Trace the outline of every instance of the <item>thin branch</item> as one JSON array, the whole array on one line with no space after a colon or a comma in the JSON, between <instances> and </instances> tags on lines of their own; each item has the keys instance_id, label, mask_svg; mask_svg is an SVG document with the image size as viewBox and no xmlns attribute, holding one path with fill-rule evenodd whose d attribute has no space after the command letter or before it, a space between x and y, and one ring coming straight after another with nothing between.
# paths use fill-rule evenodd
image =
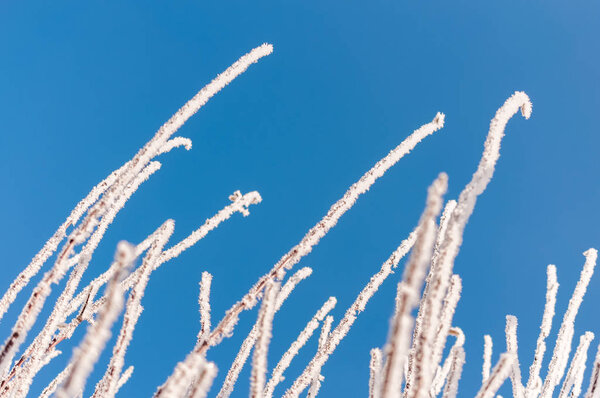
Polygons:
<instances>
[{"instance_id":1,"label":"thin branch","mask_svg":"<svg viewBox=\"0 0 600 398\"><path fill-rule=\"evenodd\" d=\"M108 286L106 295L107 303L103 310L99 315L95 323L88 328L88 331L83 341L75 351L71 362L73 365L70 369L69 373L57 394L57 398L66 398L73 397L79 393L85 386L85 382L91 372L111 334L111 327L116 320L123 306L123 292L120 283L126 271L131 265L134 260L134 248L128 243L123 241L119 243L115 257L116 262L119 264L118 269Z\"/></svg>"},{"instance_id":2,"label":"thin branch","mask_svg":"<svg viewBox=\"0 0 600 398\"><path fill-rule=\"evenodd\" d=\"M29 360L16 372L12 386L17 388L15 398L21 398L26 396L34 376L40 370L47 348L51 343L52 337L58 326L66 320L69 302L76 290L83 273L86 269L93 254L108 227L129 198L139 187L145 181L161 167L159 162L151 162L143 172L136 176L133 182L127 186L123 193L107 211L81 251L79 262L72 271L65 288L58 298L50 315L41 331L30 346ZM57 283L67 271L65 257L69 250L67 245L60 256L56 259L55 267L46 273L32 294L13 329L12 333L2 350L0 357L4 361L2 366L7 367L19 346L24 340L34 323L51 291L51 285ZM70 242L75 242L78 238L71 238ZM11 386L4 386L7 391ZM72 235L80 233L75 231Z\"/></svg>"},{"instance_id":3,"label":"thin branch","mask_svg":"<svg viewBox=\"0 0 600 398\"><path fill-rule=\"evenodd\" d=\"M547 375L542 388L541 398L550 398L555 388L559 383L564 373L567 363L571 347L572 339L574 332L574 322L596 264L597 256L597 250L590 249L583 253L586 258L581 274L569 303L567 310L564 315L553 352L553 356L549 365Z\"/></svg>"},{"instance_id":4,"label":"thin branch","mask_svg":"<svg viewBox=\"0 0 600 398\"><path fill-rule=\"evenodd\" d=\"M125 385L130 378L134 370L134 366L129 366L122 374L119 379L117 385L117 392Z\"/></svg>"},{"instance_id":5,"label":"thin branch","mask_svg":"<svg viewBox=\"0 0 600 398\"><path fill-rule=\"evenodd\" d=\"M447 188L447 175L442 172L429 188L427 198L426 207L419 222L419 230L417 239L409 260L406 265L402 281L398 284L397 304L396 311L393 317L385 350L386 359L383 370L382 379L382 398L388 398L399 397L403 373L403 361L408 352L413 325L411 313L418 303L424 281L431 259L437 231L436 220L441 210L444 195ZM414 373L413 385L407 382L406 392L412 398L415 393L426 395L430 389L434 374L426 361L431 356L435 335L423 335L423 339L415 350Z\"/></svg>"},{"instance_id":6,"label":"thin branch","mask_svg":"<svg viewBox=\"0 0 600 398\"><path fill-rule=\"evenodd\" d=\"M326 342L329 337L334 317L329 314L325 319L321 329L321 332L319 337L317 350L322 350ZM320 374L313 378L313 379L306 398L315 398L319 391L321 386L321 382L325 378Z\"/></svg>"},{"instance_id":7,"label":"thin branch","mask_svg":"<svg viewBox=\"0 0 600 398\"><path fill-rule=\"evenodd\" d=\"M286 272L299 262L301 258L311 252L314 247L338 221L341 216L352 207L360 195L366 192L375 182L379 178L405 155L409 153L421 140L443 127L444 115L439 112L432 122L424 125L413 133L374 166L355 183L351 186L341 199L336 202L316 225L310 229L303 239L278 261L269 273L260 278L245 296L228 310L225 316L212 332L209 342L200 348L200 352L205 352L210 346L218 344L224 337L231 334L241 312L254 306L256 299L264 288L269 280L277 279L281 280Z\"/></svg>"},{"instance_id":8,"label":"thin branch","mask_svg":"<svg viewBox=\"0 0 600 398\"><path fill-rule=\"evenodd\" d=\"M211 231L215 229L223 222L227 220L234 214L238 212L246 216L248 215L250 206L261 202L261 198L259 193L255 191L242 195L237 191L229 198L233 202L220 210L213 216L206 220L204 224L194 231L187 237L162 253L160 259L154 264L154 271L163 264L178 256L184 251L194 245ZM113 271L110 267L109 270L93 280L82 292L73 299L70 304L69 314L72 314L83 302L91 289L101 286L111 277ZM136 247L136 255L141 255L151 244L156 239L155 232ZM123 282L124 289L129 289L138 280L141 271L138 269Z\"/></svg>"},{"instance_id":9,"label":"thin branch","mask_svg":"<svg viewBox=\"0 0 600 398\"><path fill-rule=\"evenodd\" d=\"M237 355L229 369L228 373L216 398L228 398L232 392L242 369L255 343L258 336L258 326L256 323L246 338L243 342ZM279 310L291 292L297 285L297 284L312 274L312 268L304 267L291 276L287 282L283 286L277 297L275 313Z\"/></svg>"},{"instance_id":10,"label":"thin branch","mask_svg":"<svg viewBox=\"0 0 600 398\"><path fill-rule=\"evenodd\" d=\"M492 371L490 377L483 383L481 388L475 398L493 398L497 391L504 382L511 372L515 357L513 353L505 353L500 355L500 359Z\"/></svg>"},{"instance_id":11,"label":"thin branch","mask_svg":"<svg viewBox=\"0 0 600 398\"><path fill-rule=\"evenodd\" d=\"M199 344L209 336L211 327L210 308L210 292L212 279L212 275L207 272L202 272L202 280L200 284L199 304L200 312L200 317L201 327L198 336L197 340Z\"/></svg>"},{"instance_id":12,"label":"thin branch","mask_svg":"<svg viewBox=\"0 0 600 398\"><path fill-rule=\"evenodd\" d=\"M43 265L54 253L66 235L67 227L75 225L88 208L97 201L100 196L114 183L121 169L113 172L91 190L87 196L78 203L64 222L42 248L34 257L30 263L17 277L13 282L0 300L0 321L19 293L39 271Z\"/></svg>"},{"instance_id":13,"label":"thin branch","mask_svg":"<svg viewBox=\"0 0 600 398\"><path fill-rule=\"evenodd\" d=\"M524 388L521 381L521 375L520 366L518 358L517 328L517 317L510 315L506 315L506 326L505 331L507 352L514 354L513 364L510 376L512 385L513 395L514 398L524 398Z\"/></svg>"},{"instance_id":14,"label":"thin branch","mask_svg":"<svg viewBox=\"0 0 600 398\"><path fill-rule=\"evenodd\" d=\"M414 230L400 245L384 263L381 268L376 274L372 276L369 282L361 291L353 303L347 310L344 316L337 326L330 334L324 346L320 349L300 375L294 382L293 386L287 390L284 396L287 398L296 397L303 391L320 372L323 365L339 344L348 332L357 318L358 314L364 310L366 305L370 299L393 270L412 247L415 242L417 233Z\"/></svg>"},{"instance_id":15,"label":"thin branch","mask_svg":"<svg viewBox=\"0 0 600 398\"><path fill-rule=\"evenodd\" d=\"M258 333L256 345L254 351L251 372L251 386L250 398L262 398L266 380L268 347L272 336L272 323L276 305L276 298L280 288L279 283L270 281L266 287L258 317Z\"/></svg>"},{"instance_id":16,"label":"thin branch","mask_svg":"<svg viewBox=\"0 0 600 398\"><path fill-rule=\"evenodd\" d=\"M533 361L530 367L529 377L526 388L527 396L533 396L538 394L542 387L542 381L540 377L540 372L544 355L546 350L546 346L545 339L549 336L552 326L552 322L555 312L556 298L559 285L557 281L556 268L554 265L548 265L547 270L547 278L546 299L542 321L540 328L540 332L537 340L535 353Z\"/></svg>"},{"instance_id":17,"label":"thin branch","mask_svg":"<svg viewBox=\"0 0 600 398\"><path fill-rule=\"evenodd\" d=\"M373 348L370 352L371 359L369 369L370 367L369 390L369 398L378 398L380 393L380 384L379 386L381 376L383 355L382 351L378 348Z\"/></svg>"},{"instance_id":18,"label":"thin branch","mask_svg":"<svg viewBox=\"0 0 600 398\"><path fill-rule=\"evenodd\" d=\"M196 377L196 381L192 384L191 389L189 396L191 398L205 398L209 391L212 385L214 379L217 373L217 369L215 365L211 362L206 362L205 366L200 370L200 374Z\"/></svg>"},{"instance_id":19,"label":"thin branch","mask_svg":"<svg viewBox=\"0 0 600 398\"><path fill-rule=\"evenodd\" d=\"M438 366L441 360L444 348L446 344L447 337L451 327L454 315L462 290L462 282L459 276L455 274L451 279L450 286L444 299L443 307L440 318L439 325L434 344L432 355L432 366Z\"/></svg>"},{"instance_id":20,"label":"thin branch","mask_svg":"<svg viewBox=\"0 0 600 398\"><path fill-rule=\"evenodd\" d=\"M66 377L70 374L73 364L69 363L66 368L57 375L44 389L38 398L48 398L52 396L60 385L62 384Z\"/></svg>"},{"instance_id":21,"label":"thin branch","mask_svg":"<svg viewBox=\"0 0 600 398\"><path fill-rule=\"evenodd\" d=\"M461 359L456 356L461 354L457 352L458 348L462 350L465 340L465 336L461 329L457 327L449 328L448 334L457 337L449 353L442 366L438 366L429 395L433 398L439 395L445 382L450 383L449 376L451 371L455 372L453 382L458 383L462 369L462 365L458 364ZM454 394L454 387L458 388L457 384L451 388L446 389L448 394Z\"/></svg>"},{"instance_id":22,"label":"thin branch","mask_svg":"<svg viewBox=\"0 0 600 398\"><path fill-rule=\"evenodd\" d=\"M171 220L167 220L161 227L156 240L146 255L140 268L142 271L128 298L123 322L116 342L113 348L113 354L106 370L102 378L97 384L92 398L112 398L116 393L119 380L124 364L124 358L128 347L133 337L135 327L143 310L141 303L154 264L158 259L163 249L173 232L175 223Z\"/></svg>"},{"instance_id":23,"label":"thin branch","mask_svg":"<svg viewBox=\"0 0 600 398\"><path fill-rule=\"evenodd\" d=\"M485 383L488 378L490 377L493 342L491 336L487 335L484 335L484 351L483 355L482 378L482 383Z\"/></svg>"},{"instance_id":24,"label":"thin branch","mask_svg":"<svg viewBox=\"0 0 600 398\"><path fill-rule=\"evenodd\" d=\"M592 373L590 379L589 385L586 393L584 398L600 398L600 343L598 346L596 355L594 360Z\"/></svg>"},{"instance_id":25,"label":"thin branch","mask_svg":"<svg viewBox=\"0 0 600 398\"><path fill-rule=\"evenodd\" d=\"M209 389L216 374L216 367L211 363L207 362L203 356L193 351L187 355L184 361L179 362L172 373L164 384L158 388L153 397L154 398L179 398L187 396L190 392L195 394L194 398L203 397ZM191 383L198 383L193 385Z\"/></svg>"},{"instance_id":26,"label":"thin branch","mask_svg":"<svg viewBox=\"0 0 600 398\"><path fill-rule=\"evenodd\" d=\"M292 360L298 353L301 348L305 345L319 325L319 324L334 307L337 301L334 297L330 297L315 314L288 349L283 355L273 371L271 378L267 384L262 396L265 398L272 398L275 388L283 379L283 375L289 366Z\"/></svg>"},{"instance_id":27,"label":"thin branch","mask_svg":"<svg viewBox=\"0 0 600 398\"><path fill-rule=\"evenodd\" d=\"M457 394L458 390L458 383L460 379L462 372L463 366L465 362L465 352L463 347L459 345L451 354L452 361L443 395L443 398L455 398Z\"/></svg>"},{"instance_id":28,"label":"thin branch","mask_svg":"<svg viewBox=\"0 0 600 398\"><path fill-rule=\"evenodd\" d=\"M581 386L587 358L587 353L590 343L594 338L594 334L590 332L587 332L580 337L580 341L570 365L567 374L560 391L559 398L565 398L569 397L574 398L579 397L581 390Z\"/></svg>"}]
</instances>

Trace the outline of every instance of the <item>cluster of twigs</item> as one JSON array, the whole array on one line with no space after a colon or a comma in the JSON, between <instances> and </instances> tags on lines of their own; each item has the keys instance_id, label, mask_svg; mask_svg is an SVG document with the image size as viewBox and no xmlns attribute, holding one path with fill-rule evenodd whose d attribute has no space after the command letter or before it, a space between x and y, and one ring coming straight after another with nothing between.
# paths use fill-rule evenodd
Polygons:
<instances>
[{"instance_id":1,"label":"cluster of twigs","mask_svg":"<svg viewBox=\"0 0 600 398\"><path fill-rule=\"evenodd\" d=\"M479 196L485 190L493 174L506 124L519 110L528 119L533 109L526 93L515 92L498 111L492 121L479 166L457 200L443 201L448 177L442 173L429 188L425 208L417 226L374 274L336 325L330 313L337 303L334 297L327 298L268 375L267 358L274 317L296 285L313 273L306 267L287 275L371 186L374 182L425 138L443 127L445 115L438 113L431 122L420 127L362 176L309 232L238 300L215 326L211 323L210 294L212 275L203 272L199 298L201 324L195 347L156 391L154 397L205 397L211 388L218 367L207 359L208 350L233 333L240 313L261 303L256 321L232 363L217 396L223 398L231 395L243 366L253 351L250 386L251 398L272 398L296 354L320 328L317 351L299 376L280 395L290 398L306 393L309 398L317 396L323 379L322 368L383 282L391 275L401 259L410 252L398 290L386 346L371 350L369 391L372 398L395 398L456 397L465 356L463 331L451 322L461 293L461 279L452 270L461 245L463 232ZM125 311L107 369L92 393L92 398L113 398L132 375L134 366L125 367L125 355L143 309L141 303L149 278L156 269L189 248L237 212L247 217L250 206L262 201L257 192L231 194L230 203L179 243L168 246L175 222L169 219L138 245L120 242L111 267L84 287L80 287L81 278L105 232L128 199L162 165L155 158L177 147L191 148L190 139L172 135L217 92L261 58L272 53L272 45L265 44L249 52L211 82L178 111L135 156L90 191L0 299L0 319L30 281L54 255L55 260L33 290L0 351L0 397L22 398L28 395L33 380L43 367L62 353L58 348L84 322L90 326L67 366L45 388L40 397L79 398L120 314ZM581 275L562 322L544 381L539 375L551 326L558 287L555 266L548 266L548 287L542 325L528 381L523 385L517 351L517 319L508 315L506 327L506 350L492 369L492 340L485 335L482 385L477 398L492 397L508 377L512 382L514 398L550 397L563 379L559 397L578 397L581 392L587 352L594 334L585 332L569 364L575 318L595 265L597 252L589 248ZM38 335L29 335L53 288L68 276L67 281ZM585 398L600 398L600 349ZM443 356L448 336L455 338L447 356ZM143 258L138 268L131 270L137 258ZM96 297L104 286L103 295Z\"/></svg>"}]
</instances>

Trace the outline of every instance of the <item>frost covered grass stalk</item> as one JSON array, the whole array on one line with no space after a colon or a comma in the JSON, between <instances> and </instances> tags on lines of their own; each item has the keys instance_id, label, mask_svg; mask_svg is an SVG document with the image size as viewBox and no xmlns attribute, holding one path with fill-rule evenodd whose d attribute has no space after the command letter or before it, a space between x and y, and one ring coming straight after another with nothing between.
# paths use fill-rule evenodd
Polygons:
<instances>
[{"instance_id":1,"label":"frost covered grass stalk","mask_svg":"<svg viewBox=\"0 0 600 398\"><path fill-rule=\"evenodd\" d=\"M392 253L362 289L335 326L333 314L336 297L327 298L281 357L274 363L269 345L272 337L278 338L273 321L296 286L314 271L306 267L287 275L324 237L385 172L416 147L418 143L444 126L443 113L413 132L354 183L305 236L241 297L215 326L212 322L211 297L212 275L203 271L199 296L199 329L196 341L189 341L192 348L155 392L155 398L203 398L209 395L219 368L209 360L210 349L234 333L240 313L260 305L256 320L229 367L221 367L225 379L216 397L227 398L233 392L242 369L252 352L252 364L249 388L251 398L273 398L279 384L287 384L283 397L317 396L326 378L326 362L340 345L381 285L393 275L402 258L411 252L400 279L389 325L378 325L383 332L388 326L388 340L383 348L371 348L368 379L369 398L457 398L465 359L465 334L453 321L462 290L462 280L453 271L466 226L478 199L489 184L500 155L500 145L507 123L519 111L529 119L533 106L524 92L516 92L502 105L491 122L479 166L456 200L443 201L449 178L442 172L429 188L425 208L416 228ZM157 157L178 147L191 148L190 138L172 136L205 103L251 65L274 51L270 44L264 44L247 53L208 84L170 118L131 159L106 177L80 202L8 288L0 300L0 321L18 296L54 256L54 262L39 279L0 350L0 398L25 398L41 369L62 353L57 347L70 338L81 324L89 323L84 339L72 353L70 362L47 383L40 397L82 397L91 373L124 306L122 321L105 371L91 393L93 398L113 398L134 374L134 366L126 366L126 352L143 311L142 300L153 271L190 248L237 212L248 217L250 207L261 202L260 193L234 191L228 204L178 243L168 244L176 223L169 219L136 246L120 243L115 261L85 287L79 284L108 228L137 189L162 166ZM585 331L571 356L574 322L596 264L597 251L589 248L581 275L562 321L547 371L541 370L554 315L558 288L556 267L548 265L546 302L527 383L523 385L518 348L517 318L511 314L506 317L506 347L492 369L492 338L484 335L482 382L476 398L493 398L504 383L510 379L514 398L550 398L560 384L559 398L578 397L585 390L585 398L600 398L600 345L596 351L589 382L583 386L587 357L594 335ZM284 379L284 372L320 327L316 352L296 378ZM38 319L54 288L67 278L52 307L46 320ZM123 272L139 259L140 264L125 277ZM32 332L36 321L43 325L35 336ZM447 349L448 337L453 344Z\"/></svg>"},{"instance_id":2,"label":"frost covered grass stalk","mask_svg":"<svg viewBox=\"0 0 600 398\"><path fill-rule=\"evenodd\" d=\"M283 374L290 364L292 359L296 356L300 349L305 345L319 325L319 322L323 321L326 315L332 310L336 303L336 299L334 297L330 297L317 312L300 333L296 340L291 345L288 350L284 353L279 362L275 367L263 395L266 398L272 398L275 387L283 380ZM328 333L328 332L321 338L321 346L323 345ZM318 375L316 379L318 380Z\"/></svg>"},{"instance_id":3,"label":"frost covered grass stalk","mask_svg":"<svg viewBox=\"0 0 600 398\"><path fill-rule=\"evenodd\" d=\"M272 327L276 304L276 298L280 288L279 283L275 281L269 281L267 284L259 313L257 322L258 328L257 340L255 345L251 373L250 398L264 397L263 391L266 381L268 348L272 335Z\"/></svg>"},{"instance_id":4,"label":"frost covered grass stalk","mask_svg":"<svg viewBox=\"0 0 600 398\"><path fill-rule=\"evenodd\" d=\"M416 239L416 233L412 232L399 246L382 266L379 272L372 276L368 283L359 294L353 303L347 310L344 316L333 331L331 331L326 341L306 367L301 375L295 380L293 384L285 393L284 397L296 397L304 390L319 373L322 367L349 331L360 313L365 310L366 305L376 292L398 263L407 253L414 244Z\"/></svg>"},{"instance_id":5,"label":"frost covered grass stalk","mask_svg":"<svg viewBox=\"0 0 600 398\"><path fill-rule=\"evenodd\" d=\"M200 287L199 301L200 317L201 326L200 331L198 334L198 340L197 344L201 344L208 336L210 332L211 327L210 314L210 291L212 280L212 275L207 272L203 272Z\"/></svg>"},{"instance_id":6,"label":"frost covered grass stalk","mask_svg":"<svg viewBox=\"0 0 600 398\"><path fill-rule=\"evenodd\" d=\"M317 349L322 350L329 336L334 318L329 314L322 325ZM319 392L321 387L321 382L325 379L320 373L313 378L307 396L308 398L312 398L316 397Z\"/></svg>"},{"instance_id":7,"label":"frost covered grass stalk","mask_svg":"<svg viewBox=\"0 0 600 398\"><path fill-rule=\"evenodd\" d=\"M380 387L378 383L381 378L382 362L382 358L383 354L380 348L373 348L370 352L371 358L369 368L370 368L369 389L369 398L375 398L379 397Z\"/></svg>"},{"instance_id":8,"label":"frost covered grass stalk","mask_svg":"<svg viewBox=\"0 0 600 398\"><path fill-rule=\"evenodd\" d=\"M228 372L222 387L217 396L220 398L229 397L237 381L239 375L255 343L258 336L258 326L255 324L243 342ZM297 285L301 281L311 275L312 269L306 267L299 270L288 279L281 289L277 297L275 305L275 313L279 310L292 291Z\"/></svg>"},{"instance_id":9,"label":"frost covered grass stalk","mask_svg":"<svg viewBox=\"0 0 600 398\"><path fill-rule=\"evenodd\" d=\"M38 284L22 311L12 332L0 351L0 372L5 376L1 386L4 394L11 392L16 396L26 395L33 376L41 366L51 338L59 324L63 322L66 315L66 309L84 271L107 228L128 199L142 183L160 167L160 163L150 159L181 145L189 147L189 139L178 138L168 141L175 131L205 103L215 94L237 76L247 69L249 65L272 51L272 46L264 44L243 57L202 90L172 117L138 153L134 158L116 171L100 184L76 207L72 213L26 269L9 288L3 297L0 310L4 313L19 292L49 258L65 236L66 226L76 223L87 208L87 214L84 219L70 234L57 258L53 267L49 270ZM57 301L52 314L28 351L27 361L22 361L9 372L8 370L13 358L38 316L54 284L58 283L72 266L75 265L65 289ZM80 253L74 254L75 247L84 244ZM68 261L76 256L79 261Z\"/></svg>"},{"instance_id":10,"label":"frost covered grass stalk","mask_svg":"<svg viewBox=\"0 0 600 398\"><path fill-rule=\"evenodd\" d=\"M117 269L107 289L106 297L107 299L105 310L101 313L96 321L89 327L88 332L80 346L75 351L70 370L56 397L67 398L75 395L84 388L84 384L107 341L110 336L110 330L121 310L123 305L123 291L120 285L120 281L125 270L130 266L134 259L134 250L132 246L127 243L121 242L117 249L116 261L118 265Z\"/></svg>"},{"instance_id":11,"label":"frost covered grass stalk","mask_svg":"<svg viewBox=\"0 0 600 398\"><path fill-rule=\"evenodd\" d=\"M392 318L388 341L385 350L386 359L382 375L382 398L389 398L400 396L400 385L402 381L404 364L408 354L409 346L409 337L412 333L413 321L411 314L414 308L418 305L420 293L431 260L437 229L436 221L443 203L443 196L447 188L447 176L443 174L430 186L426 207L418 226L418 235L409 260L406 265L402 281L398 284L396 310Z\"/></svg>"},{"instance_id":12,"label":"frost covered grass stalk","mask_svg":"<svg viewBox=\"0 0 600 398\"><path fill-rule=\"evenodd\" d=\"M540 332L537 341L534 360L530 368L530 373L526 388L526 393L530 396L535 396L537 391L541 388L542 382L540 375L541 365L546 349L545 339L549 336L555 311L556 297L559 286L557 280L556 267L550 264L547 268L547 286L546 299ZM490 339L490 347L491 345L491 337Z\"/></svg>"},{"instance_id":13,"label":"frost covered grass stalk","mask_svg":"<svg viewBox=\"0 0 600 398\"><path fill-rule=\"evenodd\" d=\"M208 341L199 350L204 353L211 345L218 344L224 337L232 332L238 320L239 314L244 310L251 309L255 304L258 298L268 282L275 279L283 279L287 271L300 261L300 259L311 252L313 247L326 235L328 231L336 225L341 216L355 204L359 196L367 192L374 183L378 179L404 156L410 152L420 141L442 128L444 123L444 117L443 113L437 113L432 122L426 124L416 130L386 156L378 162L347 190L342 198L333 204L325 216L313 227L307 233L302 240L281 258L273 267L269 273L260 278L257 282L243 298L232 306L218 325L214 329Z\"/></svg>"},{"instance_id":14,"label":"frost covered grass stalk","mask_svg":"<svg viewBox=\"0 0 600 398\"><path fill-rule=\"evenodd\" d=\"M174 222L168 219L160 228L155 241L152 245L144 259L140 268L142 271L129 296L126 307L123 323L113 350L113 354L111 358L107 369L103 377L97 385L93 397L110 396L114 396L116 393L124 364L124 359L126 351L133 337L135 326L143 310L141 304L141 300L144 294L151 273L154 268L154 264L159 258L165 244L172 234L174 229Z\"/></svg>"},{"instance_id":15,"label":"frost covered grass stalk","mask_svg":"<svg viewBox=\"0 0 600 398\"><path fill-rule=\"evenodd\" d=\"M485 383L490 376L491 368L491 359L492 355L493 343L491 336L485 334L484 339L484 351L483 356L482 379L482 383Z\"/></svg>"},{"instance_id":16,"label":"frost covered grass stalk","mask_svg":"<svg viewBox=\"0 0 600 398\"><path fill-rule=\"evenodd\" d=\"M452 348L449 355L444 364L441 380L447 379L443 394L443 398L456 398L458 391L458 384L462 374L462 369L465 362L465 351L463 347L464 341L464 335L460 329L454 328L459 335L455 344ZM441 388L441 384L434 390L433 390L431 395L436 396L439 394L439 388Z\"/></svg>"}]
</instances>

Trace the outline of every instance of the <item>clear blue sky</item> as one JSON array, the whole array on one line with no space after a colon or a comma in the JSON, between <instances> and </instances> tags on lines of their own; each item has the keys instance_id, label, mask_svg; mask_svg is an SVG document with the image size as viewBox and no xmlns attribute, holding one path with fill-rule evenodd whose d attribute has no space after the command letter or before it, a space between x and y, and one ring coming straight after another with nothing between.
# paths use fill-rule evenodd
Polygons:
<instances>
[{"instance_id":1,"label":"clear blue sky","mask_svg":"<svg viewBox=\"0 0 600 398\"><path fill-rule=\"evenodd\" d=\"M533 102L533 116L528 122L517 116L509 123L495 177L478 203L455 266L465 285L454 323L466 332L467 359L459 394L472 396L479 387L483 335L490 332L495 342L494 362L503 348L505 313L518 316L521 361L526 374L532 356L544 302L546 264L557 263L560 284L557 312L563 313L582 266L584 249L600 246L600 177L598 115L600 104L600 7L596 1L483 1L255 2L149 1L29 2L3 1L0 5L0 205L2 221L0 290L4 290L88 190L109 172L131 157L167 118L207 82L245 52L264 42L273 43L276 51L221 92L179 132L195 143L192 152L177 151L164 157L164 167L129 201L101 245L86 280L107 265L119 239L138 242L168 217L176 220L175 240L184 236L227 203L227 196L235 190L258 190L265 200L246 218L235 216L198 245L154 274L143 301L144 311L125 362L137 368L120 396L148 397L193 346L198 328L197 291L202 270L213 273L213 311L216 319L286 252L368 168L438 111L446 113L446 128L428 139L377 183L302 264L316 271L297 290L276 318L270 361L272 365L328 295L339 297L334 315L338 320L361 288L417 222L429 184L441 170L450 174L449 198L455 198L476 168L490 120L499 106L514 90L526 90ZM323 397L366 396L369 349L385 343L399 273L387 281L324 369ZM599 331L600 275L594 276L578 319L575 340L584 330ZM256 314L245 313L235 335L209 354L221 367L214 393ZM71 345L64 344L65 355L42 373L47 382L70 357ZM314 341L297 359L288 376L292 380L315 349ZM0 327L3 337L26 296L22 295ZM248 375L245 371L234 396L246 397ZM96 379L104 370L105 356L94 372ZM35 383L33 393L38 393L45 383Z\"/></svg>"}]
</instances>

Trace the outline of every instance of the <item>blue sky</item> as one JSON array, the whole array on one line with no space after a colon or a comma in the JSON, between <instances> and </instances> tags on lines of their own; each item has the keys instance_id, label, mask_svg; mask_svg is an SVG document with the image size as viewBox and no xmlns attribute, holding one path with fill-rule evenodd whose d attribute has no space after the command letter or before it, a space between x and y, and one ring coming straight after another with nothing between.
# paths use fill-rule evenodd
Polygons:
<instances>
[{"instance_id":1,"label":"blue sky","mask_svg":"<svg viewBox=\"0 0 600 398\"><path fill-rule=\"evenodd\" d=\"M163 157L164 167L129 201L99 248L86 281L106 267L119 240L139 241L169 217L176 220L175 242L225 205L230 192L258 190L265 200L246 218L235 216L195 247L154 274L143 302L145 308L126 360L137 368L121 396L148 397L193 346L198 328L197 289L204 269L214 274L212 301L216 319L315 224L345 189L417 127L431 120L438 110L446 114L446 128L428 138L380 180L301 265L314 267L314 274L299 287L276 318L270 363L275 361L324 300L332 294L339 299L334 315L338 320L364 284L415 225L424 204L426 188L441 170L450 175L448 198L455 198L475 170L491 117L514 90L525 90L534 102L532 119L511 119L494 179L479 201L465 233L465 241L454 267L465 285L454 322L466 332L466 362L459 395L472 396L479 387L483 334L490 333L495 341L494 362L504 347L503 331L506 313L518 316L520 352L524 373L531 362L544 301L546 264L557 264L560 284L557 312L562 315L583 264L582 251L600 245L600 171L597 115L600 104L599 4L591 1L415 2L385 1L357 2L243 2L157 1L7 2L0 3L0 180L2 186L0 248L3 254L0 289L4 290L91 187L133 155L176 109L241 55L265 41L273 44L276 50L216 96L179 133L194 140L192 152L176 151ZM369 349L384 344L399 272L383 286L325 368L322 397L366 396ZM220 365L217 387L256 313L244 314L236 334L208 355ZM595 305L600 299L600 276L595 276L578 318L575 338L585 330L600 331ZM292 380L316 348L314 342L301 353L288 375ZM65 345L65 355L42 373L47 382L70 357L71 345ZM27 295L22 295L0 326L4 336ZM235 396L247 396L248 372L243 372ZM104 356L93 377L103 373L106 360ZM37 393L46 383L37 382L32 391Z\"/></svg>"}]
</instances>

